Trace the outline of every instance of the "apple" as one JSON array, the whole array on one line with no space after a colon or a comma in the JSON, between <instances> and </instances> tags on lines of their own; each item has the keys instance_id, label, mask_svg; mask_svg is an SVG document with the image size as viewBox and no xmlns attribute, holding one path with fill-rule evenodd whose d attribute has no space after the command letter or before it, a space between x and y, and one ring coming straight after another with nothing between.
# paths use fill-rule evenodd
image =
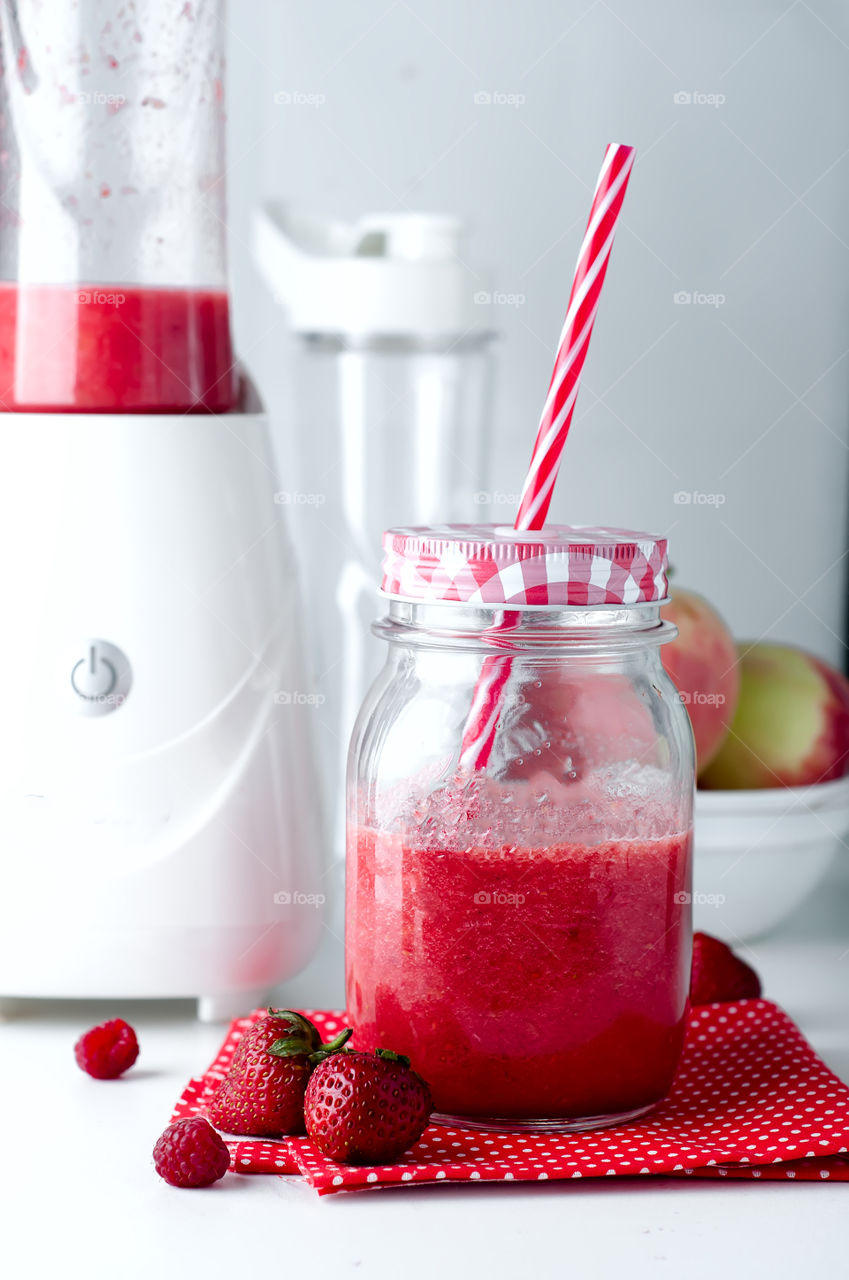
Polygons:
<instances>
[{"instance_id":1,"label":"apple","mask_svg":"<svg viewBox=\"0 0 849 1280\"><path fill-rule=\"evenodd\" d=\"M538 670L539 681L527 681L521 692L525 708L515 733L517 755L523 762L508 766L507 777L524 776L528 769L541 768L560 779L582 777L606 765L633 760L641 764L657 764L658 742L651 707L642 700L630 677L619 673L573 672L566 673L554 666ZM526 735L528 744L519 755L519 749ZM546 744L540 742L540 729Z\"/></svg>"},{"instance_id":2,"label":"apple","mask_svg":"<svg viewBox=\"0 0 849 1280\"><path fill-rule=\"evenodd\" d=\"M849 772L849 682L838 670L800 649L782 645L761 643L740 647L741 691L729 733L712 762L700 777L700 786L709 789L772 788L782 786L806 786L839 778Z\"/></svg>"},{"instance_id":3,"label":"apple","mask_svg":"<svg viewBox=\"0 0 849 1280\"><path fill-rule=\"evenodd\" d=\"M680 632L675 640L663 646L661 653L664 667L678 690L689 714L696 745L697 769L700 773L717 754L725 738L736 707L739 690L738 654L733 636L721 616L703 597L691 591L674 588L669 604L662 609L664 619L675 624Z\"/></svg>"},{"instance_id":4,"label":"apple","mask_svg":"<svg viewBox=\"0 0 849 1280\"><path fill-rule=\"evenodd\" d=\"M650 705L642 701L629 676L612 673L586 673L580 678L575 677L558 688L549 690L549 707L554 713L556 734L558 727L566 736L566 748L574 758L574 768L583 773L614 763L633 760L642 764L657 764L658 740Z\"/></svg>"}]
</instances>

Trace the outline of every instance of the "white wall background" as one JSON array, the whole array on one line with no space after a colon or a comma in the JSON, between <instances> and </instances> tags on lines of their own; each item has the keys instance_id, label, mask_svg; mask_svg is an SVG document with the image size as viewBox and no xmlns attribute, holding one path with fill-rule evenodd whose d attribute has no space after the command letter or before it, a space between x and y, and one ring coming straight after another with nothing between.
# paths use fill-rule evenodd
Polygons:
<instances>
[{"instance_id":1,"label":"white wall background","mask_svg":"<svg viewBox=\"0 0 849 1280\"><path fill-rule=\"evenodd\" d=\"M639 0L359 0L302 4L289 0L230 1L230 205L237 330L241 349L277 415L279 439L293 428L285 403L285 325L249 260L250 213L259 198L275 196L348 217L374 209L457 210L474 224L471 258L492 265L499 289L526 297L523 305L495 310L502 336L492 447L491 487L510 493L520 486L547 381L593 184L606 140L633 142L638 154L552 516L562 521L632 525L668 532L678 580L701 590L721 607L738 635L797 641L841 662L849 415L849 10L842 0ZM281 90L324 97L320 106L274 104ZM723 295L721 305L674 303L678 291ZM479 91L521 96L520 105L475 104ZM678 93L713 95L720 104L674 102ZM675 504L677 492L720 498Z\"/></svg>"},{"instance_id":2,"label":"white wall background","mask_svg":"<svg viewBox=\"0 0 849 1280\"><path fill-rule=\"evenodd\" d=\"M474 224L471 259L492 265L499 289L526 297L524 305L496 310L502 337L492 440L491 487L511 494L521 484L547 383L595 177L607 140L633 142L638 153L552 514L557 521L632 525L668 533L677 577L715 601L740 637L796 641L842 663L849 429L849 6L838 0L474 0L325 0L307 5L290 0L231 0L229 101L231 238L238 343L273 409L284 489L287 440L297 429L287 397L289 346L284 322L250 262L250 216L260 198L277 197L350 218L378 208L460 212ZM338 902L320 956L285 992L290 1002L342 1001L341 928ZM274 105L280 91L323 97L322 105ZM480 91L521 97L520 105L475 104ZM674 302L681 292L722 295L721 305ZM675 503L679 492L716 498ZM679 93L713 98L675 103Z\"/></svg>"}]
</instances>

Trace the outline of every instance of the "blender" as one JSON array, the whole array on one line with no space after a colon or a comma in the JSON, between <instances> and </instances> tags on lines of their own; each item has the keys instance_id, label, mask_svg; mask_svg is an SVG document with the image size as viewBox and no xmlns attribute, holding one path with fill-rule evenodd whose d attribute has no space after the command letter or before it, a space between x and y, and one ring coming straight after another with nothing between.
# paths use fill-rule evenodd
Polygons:
<instances>
[{"instance_id":1,"label":"blender","mask_svg":"<svg viewBox=\"0 0 849 1280\"><path fill-rule=\"evenodd\" d=\"M58 6L43 0L8 0L0 6L0 442L0 529L7 624L0 638L6 693L0 764L0 991L4 997L194 997L205 1019L241 1014L308 961L321 932L321 835L309 713L291 692L305 687L299 594L262 405L232 357L225 244L223 5L216 0L152 0L124 6L93 0Z\"/></svg>"}]
</instances>

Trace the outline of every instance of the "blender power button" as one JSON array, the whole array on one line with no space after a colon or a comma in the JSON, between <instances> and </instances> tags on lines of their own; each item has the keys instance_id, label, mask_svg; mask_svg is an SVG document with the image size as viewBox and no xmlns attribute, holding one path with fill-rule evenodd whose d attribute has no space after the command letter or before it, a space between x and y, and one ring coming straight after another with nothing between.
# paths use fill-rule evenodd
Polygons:
<instances>
[{"instance_id":1,"label":"blender power button","mask_svg":"<svg viewBox=\"0 0 849 1280\"><path fill-rule=\"evenodd\" d=\"M122 705L129 691L131 683L131 668L126 656L116 645L104 640L95 638L87 640L80 646L78 659L74 662L69 680L73 691L77 696L78 710L87 715L103 715L115 710Z\"/></svg>"}]
</instances>

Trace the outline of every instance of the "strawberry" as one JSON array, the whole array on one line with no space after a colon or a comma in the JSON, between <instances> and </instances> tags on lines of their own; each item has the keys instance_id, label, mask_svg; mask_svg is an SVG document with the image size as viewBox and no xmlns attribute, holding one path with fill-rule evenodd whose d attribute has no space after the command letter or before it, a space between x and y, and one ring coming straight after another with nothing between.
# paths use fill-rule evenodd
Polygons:
<instances>
[{"instance_id":1,"label":"strawberry","mask_svg":"<svg viewBox=\"0 0 849 1280\"><path fill-rule=\"evenodd\" d=\"M690 991L691 1004L698 1005L759 997L762 993L759 975L724 943L708 934L697 932L694 936Z\"/></svg>"},{"instance_id":2,"label":"strawberry","mask_svg":"<svg viewBox=\"0 0 849 1280\"><path fill-rule=\"evenodd\" d=\"M236 1049L227 1075L215 1091L208 1107L208 1119L218 1128L228 1133L271 1137L304 1132L303 1098L313 1066L328 1054L341 1048L352 1033L348 1028L327 1045L322 1045L319 1031L306 1017L293 1011L268 1009L268 1014L246 1032Z\"/></svg>"},{"instance_id":3,"label":"strawberry","mask_svg":"<svg viewBox=\"0 0 849 1280\"><path fill-rule=\"evenodd\" d=\"M411 1067L407 1057L379 1048L375 1054L345 1050L327 1057L315 1069L308 1083L304 1100L304 1114L309 1137L323 1154L336 1161L358 1165L389 1164L417 1141L427 1126L433 1108L429 1087Z\"/></svg>"}]
</instances>

